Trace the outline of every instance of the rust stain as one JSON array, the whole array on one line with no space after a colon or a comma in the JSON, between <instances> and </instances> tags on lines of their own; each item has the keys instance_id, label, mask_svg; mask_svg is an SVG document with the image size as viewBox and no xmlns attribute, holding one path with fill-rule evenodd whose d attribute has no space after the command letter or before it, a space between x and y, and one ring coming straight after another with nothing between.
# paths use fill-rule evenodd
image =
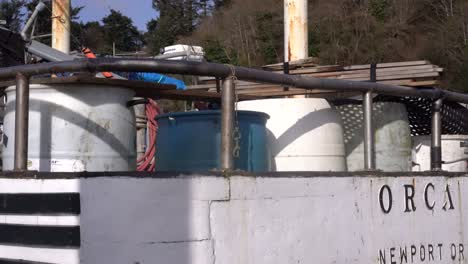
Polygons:
<instances>
[{"instance_id":1,"label":"rust stain","mask_svg":"<svg viewBox=\"0 0 468 264\"><path fill-rule=\"evenodd\" d=\"M69 43L69 40L66 40L70 31L70 0L53 0L52 3L52 31L53 33L52 46L57 49L65 52L66 46L65 48L66 43Z\"/></svg>"},{"instance_id":2,"label":"rust stain","mask_svg":"<svg viewBox=\"0 0 468 264\"><path fill-rule=\"evenodd\" d=\"M307 42L307 25L304 19L300 13L304 11L300 9L302 7L297 6L297 2L293 0L288 2L287 8L288 14L288 21L286 21L289 32L287 41L288 45L288 55L289 61L297 60L302 58L302 49L305 43L301 42Z\"/></svg>"},{"instance_id":3,"label":"rust stain","mask_svg":"<svg viewBox=\"0 0 468 264\"><path fill-rule=\"evenodd\" d=\"M287 21L289 29L288 42L288 58L289 62L294 60L292 51L292 47L295 43L294 44L295 34L295 30L294 32L295 26L294 19L296 11L296 6L294 1L292 1L288 3L288 5L289 21Z\"/></svg>"}]
</instances>

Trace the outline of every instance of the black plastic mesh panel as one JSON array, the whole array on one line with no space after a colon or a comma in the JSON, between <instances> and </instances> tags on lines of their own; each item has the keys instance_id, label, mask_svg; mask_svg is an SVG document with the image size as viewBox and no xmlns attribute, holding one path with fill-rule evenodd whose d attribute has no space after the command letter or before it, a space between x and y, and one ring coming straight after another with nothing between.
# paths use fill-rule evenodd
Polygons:
<instances>
[{"instance_id":1,"label":"black plastic mesh panel","mask_svg":"<svg viewBox=\"0 0 468 264\"><path fill-rule=\"evenodd\" d=\"M376 102L396 102L405 104L408 112L408 117L412 136L423 135L431 135L431 120L432 104L433 100L431 99L408 97L396 97L379 95L373 100ZM444 102L442 112L442 133L447 135L468 134L468 109L462 105L452 102ZM359 100L340 100L333 102L337 105L350 104L360 104L363 102Z\"/></svg>"}]
</instances>

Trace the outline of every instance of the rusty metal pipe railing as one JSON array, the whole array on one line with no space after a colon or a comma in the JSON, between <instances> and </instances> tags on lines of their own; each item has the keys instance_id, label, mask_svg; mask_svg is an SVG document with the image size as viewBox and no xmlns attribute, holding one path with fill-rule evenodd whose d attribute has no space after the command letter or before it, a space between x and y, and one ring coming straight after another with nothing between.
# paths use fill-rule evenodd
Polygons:
<instances>
[{"instance_id":1,"label":"rusty metal pipe railing","mask_svg":"<svg viewBox=\"0 0 468 264\"><path fill-rule=\"evenodd\" d=\"M431 134L431 158L430 156L431 164L431 170L442 170L442 148L441 144L442 124L441 115L443 103L443 99L439 99L434 102L432 107Z\"/></svg>"},{"instance_id":2,"label":"rusty metal pipe railing","mask_svg":"<svg viewBox=\"0 0 468 264\"><path fill-rule=\"evenodd\" d=\"M18 66L0 69L0 80L13 79L18 71L31 76L42 74L69 72L91 72L114 71L139 72L154 72L170 74L176 74L206 76L211 76L225 79L232 73L233 67L228 65L213 63L206 63L183 61L136 59L115 59L101 58L99 59L87 59L72 61L47 63L39 64ZM299 76L275 73L266 71L241 67L234 67L237 79L241 80L281 85L312 90L316 89L327 90L362 92L372 91L376 94L382 94L398 96L410 96L437 99L443 97L449 101L468 103L468 94L465 94L430 88L417 88L377 83L315 78L306 76Z\"/></svg>"},{"instance_id":3,"label":"rusty metal pipe railing","mask_svg":"<svg viewBox=\"0 0 468 264\"><path fill-rule=\"evenodd\" d=\"M68 72L94 72L113 71L136 72L154 72L170 74L209 76L225 79L235 72L236 78L240 80L281 85L311 90L315 89L354 92L382 94L397 96L406 96L436 99L444 98L444 100L464 103L468 103L468 95L434 88L416 88L370 82L363 82L343 80L326 79L275 73L242 67L235 67L223 64L147 59L117 59L102 58L98 59L86 59L73 61L57 62L17 66L5 68L0 68L0 80L7 80L15 78L18 73L17 84L17 97L18 103L16 107L17 112L15 133L19 141L15 146L15 169L25 169L27 160L27 133L28 104L25 98L29 98L29 81L26 76ZM229 167L228 161L223 166Z\"/></svg>"},{"instance_id":4,"label":"rusty metal pipe railing","mask_svg":"<svg viewBox=\"0 0 468 264\"><path fill-rule=\"evenodd\" d=\"M233 152L234 148L233 135L234 128L235 106L235 86L233 78L226 78L223 82L221 108L222 106L221 135L221 170L229 170L234 168L234 161Z\"/></svg>"},{"instance_id":5,"label":"rusty metal pipe railing","mask_svg":"<svg viewBox=\"0 0 468 264\"><path fill-rule=\"evenodd\" d=\"M15 108L16 106L15 119L15 135L14 146L15 150L14 155L14 171L23 171L27 170L28 137L29 117L29 77L19 72L16 76L16 101Z\"/></svg>"},{"instance_id":6,"label":"rusty metal pipe railing","mask_svg":"<svg viewBox=\"0 0 468 264\"><path fill-rule=\"evenodd\" d=\"M364 120L364 166L365 170L376 170L375 163L375 153L374 130L372 117L373 113L373 96L372 92L368 92L364 94L363 106Z\"/></svg>"}]
</instances>

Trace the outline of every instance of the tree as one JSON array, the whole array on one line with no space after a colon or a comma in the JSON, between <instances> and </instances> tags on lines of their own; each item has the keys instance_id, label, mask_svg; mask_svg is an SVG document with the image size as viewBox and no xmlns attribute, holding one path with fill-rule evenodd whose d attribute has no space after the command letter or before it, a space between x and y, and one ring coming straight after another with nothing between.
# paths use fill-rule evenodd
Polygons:
<instances>
[{"instance_id":1,"label":"tree","mask_svg":"<svg viewBox=\"0 0 468 264\"><path fill-rule=\"evenodd\" d=\"M106 44L106 49L107 53L112 53L112 43L115 43L115 48L120 51L135 51L141 47L141 41L142 39L140 33L134 25L132 20L128 17L123 15L121 12L111 9L110 14L102 19L104 32L104 37Z\"/></svg>"},{"instance_id":2,"label":"tree","mask_svg":"<svg viewBox=\"0 0 468 264\"><path fill-rule=\"evenodd\" d=\"M146 38L150 51L154 54L158 54L161 48L174 44L180 38L190 35L199 25L204 18L209 16L213 11L216 1L204 0L153 0L153 7L159 14L158 19L148 24L148 33L146 34Z\"/></svg>"},{"instance_id":3,"label":"tree","mask_svg":"<svg viewBox=\"0 0 468 264\"><path fill-rule=\"evenodd\" d=\"M217 9L222 8L222 7L230 4L231 0L214 0L213 3L214 1L214 5L215 9Z\"/></svg>"},{"instance_id":4,"label":"tree","mask_svg":"<svg viewBox=\"0 0 468 264\"><path fill-rule=\"evenodd\" d=\"M95 53L101 54L107 52L106 48L113 44L106 44L104 30L103 26L97 21L91 21L86 23L79 22L81 23L72 23L72 32L78 32L76 36L78 36L81 46L89 48Z\"/></svg>"},{"instance_id":5,"label":"tree","mask_svg":"<svg viewBox=\"0 0 468 264\"><path fill-rule=\"evenodd\" d=\"M39 13L35 25L34 30L34 35L37 36L51 34L52 25L51 14L51 1L45 1L46 9ZM78 41L78 37L80 34L79 22L77 22L79 18L79 14L84 7L80 6L76 7L72 6L70 11L71 19L71 49L77 49L81 45ZM40 0L31 0L26 4L26 8L28 12L28 17L32 14ZM40 41L47 45L51 45L51 38L41 38Z\"/></svg>"},{"instance_id":6,"label":"tree","mask_svg":"<svg viewBox=\"0 0 468 264\"><path fill-rule=\"evenodd\" d=\"M10 29L14 31L18 31L20 30L20 26L23 20L24 15L23 8L25 5L25 1L23 0L3 0L0 4L0 20L5 20L7 25Z\"/></svg>"},{"instance_id":7,"label":"tree","mask_svg":"<svg viewBox=\"0 0 468 264\"><path fill-rule=\"evenodd\" d=\"M280 61L282 60L283 33L283 9L282 0L266 0L260 1L236 0L234 1L223 1L218 3L221 7L213 11L211 16L205 17L197 26L196 30L188 36L180 38L180 42L203 46L209 59L215 62L220 62L225 63L227 58L229 63L250 66L257 66L263 64Z\"/></svg>"}]
</instances>

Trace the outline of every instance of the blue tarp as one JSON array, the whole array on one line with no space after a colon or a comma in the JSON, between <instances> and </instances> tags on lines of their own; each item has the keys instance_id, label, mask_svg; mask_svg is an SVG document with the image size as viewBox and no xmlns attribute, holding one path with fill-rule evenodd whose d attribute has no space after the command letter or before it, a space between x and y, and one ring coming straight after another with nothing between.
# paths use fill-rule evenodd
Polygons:
<instances>
[{"instance_id":1,"label":"blue tarp","mask_svg":"<svg viewBox=\"0 0 468 264\"><path fill-rule=\"evenodd\" d=\"M180 80L166 76L161 74L155 73L138 72L136 73L130 73L128 79L131 80L139 80L158 83L175 85L176 86L178 90L186 90L186 86L184 82Z\"/></svg>"}]
</instances>

